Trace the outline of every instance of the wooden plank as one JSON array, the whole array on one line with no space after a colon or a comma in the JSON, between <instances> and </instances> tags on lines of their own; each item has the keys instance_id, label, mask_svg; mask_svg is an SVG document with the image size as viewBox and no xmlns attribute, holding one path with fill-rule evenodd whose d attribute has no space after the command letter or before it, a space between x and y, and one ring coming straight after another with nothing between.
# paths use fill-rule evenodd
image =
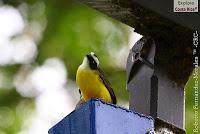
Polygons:
<instances>
[{"instance_id":1,"label":"wooden plank","mask_svg":"<svg viewBox=\"0 0 200 134\"><path fill-rule=\"evenodd\" d=\"M107 15L120 21L121 22L126 24L136 29L136 33L137 32L143 35L151 36L155 36L158 34L162 34L159 36L165 36L162 31L161 28L170 29L173 31L175 31L181 35L183 34L183 33L188 35L192 33L192 28L190 25L178 23L179 20L174 19L163 15L164 14L159 14L160 12L152 10L149 10L149 8L145 6L145 7L140 3L141 5L138 4L138 1L134 0L78 0L93 8ZM149 3L152 1L146 1L145 2ZM178 17L176 14L176 18L181 18L179 17ZM170 15L167 16L171 16L171 13Z\"/></svg>"}]
</instances>

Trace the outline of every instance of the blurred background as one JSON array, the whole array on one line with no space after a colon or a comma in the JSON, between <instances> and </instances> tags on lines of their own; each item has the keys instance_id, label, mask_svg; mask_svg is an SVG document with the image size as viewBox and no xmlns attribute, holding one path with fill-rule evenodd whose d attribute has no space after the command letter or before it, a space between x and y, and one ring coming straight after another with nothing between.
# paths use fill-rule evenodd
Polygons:
<instances>
[{"instance_id":1,"label":"blurred background","mask_svg":"<svg viewBox=\"0 0 200 134\"><path fill-rule=\"evenodd\" d=\"M133 29L79 3L69 0L63 0L59 1L55 0L48 1L38 0L0 0L0 134L43 134L47 133L48 129L54 125L72 111L74 110L75 106L79 99L79 95L75 81L75 77L76 71L83 58L88 52L92 51L96 53L100 60L100 65L111 83L118 99L118 105L128 108L128 94L126 88L126 74L125 70L126 60L130 49L136 41L143 36L133 32ZM186 125L187 133L192 133L193 115L193 87L194 83L192 79L187 83L186 90Z\"/></svg>"}]
</instances>

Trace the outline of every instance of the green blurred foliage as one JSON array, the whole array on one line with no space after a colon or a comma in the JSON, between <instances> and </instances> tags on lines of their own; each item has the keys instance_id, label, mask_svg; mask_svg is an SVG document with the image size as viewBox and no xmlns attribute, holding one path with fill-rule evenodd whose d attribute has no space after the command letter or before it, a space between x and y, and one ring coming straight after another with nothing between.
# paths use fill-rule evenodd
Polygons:
<instances>
[{"instance_id":1,"label":"green blurred foliage","mask_svg":"<svg viewBox=\"0 0 200 134\"><path fill-rule=\"evenodd\" d=\"M83 59L83 58L88 52L93 51L98 55L101 63L101 67L105 72L113 87L116 93L118 100L128 100L128 95L126 89L126 79L125 70L115 67L108 50L111 48L120 49L124 44L128 44L128 32L126 26L106 16L83 5L78 2L67 0L56 1L56 0L47 1L35 0L3 0L4 5L10 5L18 8L21 4L26 3L28 7L25 12L26 18L29 23L33 21L44 22L46 21L46 28L38 44L38 54L36 59L33 63L29 64L33 66L43 64L47 58L57 57L63 60L67 70L69 79L75 80L76 71ZM0 70L3 74L5 79L5 85L6 89L0 88L0 122L6 119L13 122L9 123L0 123L0 134L14 134L23 129L23 125L30 114L34 109L34 98L26 98L22 96L17 92L13 83L14 78L22 65L20 64L16 64L12 65L0 66ZM43 5L45 5L45 17L40 11L38 7ZM112 45L108 43L112 41ZM104 26L103 31L101 26Z\"/></svg>"},{"instance_id":2,"label":"green blurred foliage","mask_svg":"<svg viewBox=\"0 0 200 134\"><path fill-rule=\"evenodd\" d=\"M194 96L195 92L194 94L195 90L194 89L195 82L195 78L194 80L193 75L191 75L188 82L187 83L185 88L186 92L186 101L185 99L186 105L186 109L185 111L186 119L185 123L186 129L187 134L192 134L194 133L193 131L194 127L193 123L194 125L194 111L193 107L195 102L193 101L195 101ZM200 79L199 75L200 77L200 67L198 67L198 88L200 84L199 83ZM198 119L198 124L200 124L200 114L198 114ZM200 112L199 108L198 110L198 113Z\"/></svg>"},{"instance_id":3,"label":"green blurred foliage","mask_svg":"<svg viewBox=\"0 0 200 134\"><path fill-rule=\"evenodd\" d=\"M123 45L125 41L128 41L128 35L127 28L122 24L112 19L107 17L102 14L83 5L77 2L68 2L64 2L46 3L46 9L48 24L44 33L44 37L40 43L38 56L36 60L40 64L44 62L45 59L52 57L57 57L61 58L64 62L67 68L68 72L68 77L73 80L75 80L76 71L78 67L82 61L84 56L90 51L94 51L99 57L101 63L100 65L109 77L112 84L116 92L117 97L121 99L127 100L128 96L125 87L126 78L125 75L125 70L121 70L111 65L112 65L112 60L109 54L109 48L119 48ZM102 28L97 26L98 21L104 21L108 23L112 27L114 27L116 32L114 33L107 28L108 32L101 31L97 30ZM121 80L116 82L114 74L117 70L119 72L118 76ZM113 39L112 40L112 44L107 44L106 40L109 38Z\"/></svg>"},{"instance_id":4,"label":"green blurred foliage","mask_svg":"<svg viewBox=\"0 0 200 134\"><path fill-rule=\"evenodd\" d=\"M19 69L19 65L12 65L14 66L10 66L0 67L0 72L4 75L5 79L3 85L6 88L0 88L0 134L14 134L20 131L22 127L23 123L26 119L33 109L34 107L34 103L33 99L24 98L17 93L13 85L13 80L14 76L18 70ZM22 107L19 111L19 106L23 103L27 103Z\"/></svg>"}]
</instances>

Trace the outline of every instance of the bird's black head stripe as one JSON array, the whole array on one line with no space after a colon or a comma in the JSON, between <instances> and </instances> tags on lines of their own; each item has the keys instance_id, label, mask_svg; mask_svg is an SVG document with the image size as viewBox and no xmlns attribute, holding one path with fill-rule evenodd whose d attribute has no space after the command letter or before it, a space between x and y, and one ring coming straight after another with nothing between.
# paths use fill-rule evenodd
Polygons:
<instances>
[{"instance_id":1,"label":"bird's black head stripe","mask_svg":"<svg viewBox=\"0 0 200 134\"><path fill-rule=\"evenodd\" d=\"M86 55L89 62L89 64L90 68L94 70L97 69L97 63L94 58L93 58L91 54L88 54ZM95 54L94 56L96 56Z\"/></svg>"}]
</instances>

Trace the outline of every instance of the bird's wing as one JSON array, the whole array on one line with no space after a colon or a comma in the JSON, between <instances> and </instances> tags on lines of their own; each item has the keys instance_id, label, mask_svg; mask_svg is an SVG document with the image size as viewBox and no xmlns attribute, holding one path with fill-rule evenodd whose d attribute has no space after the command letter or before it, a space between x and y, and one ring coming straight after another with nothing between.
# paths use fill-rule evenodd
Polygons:
<instances>
[{"instance_id":1,"label":"bird's wing","mask_svg":"<svg viewBox=\"0 0 200 134\"><path fill-rule=\"evenodd\" d=\"M82 99L82 97L83 97L80 89L79 88L80 99Z\"/></svg>"},{"instance_id":2,"label":"bird's wing","mask_svg":"<svg viewBox=\"0 0 200 134\"><path fill-rule=\"evenodd\" d=\"M116 97L112 88L111 89L111 84L110 83L105 77L105 75L103 71L99 68L97 68L97 70L99 74L100 78L105 86L108 90L110 94L113 104L116 104L117 102Z\"/></svg>"}]
</instances>

